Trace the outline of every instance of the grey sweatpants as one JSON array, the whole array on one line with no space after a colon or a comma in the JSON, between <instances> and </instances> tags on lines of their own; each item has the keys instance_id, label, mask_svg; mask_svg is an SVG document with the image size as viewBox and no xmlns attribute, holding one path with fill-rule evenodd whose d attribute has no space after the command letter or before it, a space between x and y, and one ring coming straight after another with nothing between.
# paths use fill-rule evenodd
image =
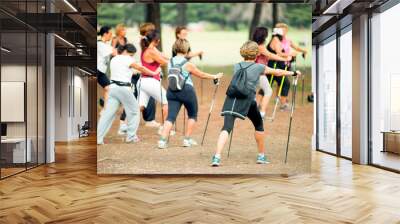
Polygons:
<instances>
[{"instance_id":1,"label":"grey sweatpants","mask_svg":"<svg viewBox=\"0 0 400 224\"><path fill-rule=\"evenodd\" d=\"M122 87L115 84L110 84L109 96L105 108L101 115L98 123L97 132L97 143L103 143L104 138L107 133L111 127L116 114L121 104L122 104L125 110L127 118L128 123L127 134L128 137L132 137L136 135L140 120L140 112L139 108L138 103L133 94L133 90L129 87Z\"/></svg>"}]
</instances>

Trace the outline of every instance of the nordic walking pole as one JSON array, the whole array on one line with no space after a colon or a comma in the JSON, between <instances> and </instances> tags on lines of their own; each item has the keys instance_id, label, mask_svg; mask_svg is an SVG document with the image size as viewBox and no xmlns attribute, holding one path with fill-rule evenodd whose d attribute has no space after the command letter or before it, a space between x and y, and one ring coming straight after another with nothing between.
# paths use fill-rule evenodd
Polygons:
<instances>
[{"instance_id":1,"label":"nordic walking pole","mask_svg":"<svg viewBox=\"0 0 400 224\"><path fill-rule=\"evenodd\" d=\"M163 98L162 89L162 85L163 75L161 70L160 73L160 94L161 98L160 102L161 110L161 116L162 116L161 120L163 127L164 125L164 118L163 103Z\"/></svg>"},{"instance_id":2,"label":"nordic walking pole","mask_svg":"<svg viewBox=\"0 0 400 224\"><path fill-rule=\"evenodd\" d=\"M184 107L183 112L183 134L185 134L186 130L186 110Z\"/></svg>"},{"instance_id":3,"label":"nordic walking pole","mask_svg":"<svg viewBox=\"0 0 400 224\"><path fill-rule=\"evenodd\" d=\"M287 161L288 151L290 138L292 121L293 117L294 109L295 109L296 97L297 88L298 78L296 70L296 57L294 57L293 60L293 69L295 73L295 77L293 80L293 84L292 101L291 110L290 114L289 125L288 135L286 148L285 159L285 164Z\"/></svg>"},{"instance_id":4,"label":"nordic walking pole","mask_svg":"<svg viewBox=\"0 0 400 224\"><path fill-rule=\"evenodd\" d=\"M271 80L270 78L269 84L271 88L272 91L273 80L274 78L274 75L271 75ZM274 118L272 117L267 117L266 115L266 119L273 121ZM274 67L272 68L276 69L277 63L276 61L274 64Z\"/></svg>"},{"instance_id":5,"label":"nordic walking pole","mask_svg":"<svg viewBox=\"0 0 400 224\"><path fill-rule=\"evenodd\" d=\"M269 83L272 89L273 78L274 80L274 75L272 75L271 78L270 83ZM272 68L276 69L277 63L276 61L274 64L274 67Z\"/></svg>"},{"instance_id":6,"label":"nordic walking pole","mask_svg":"<svg viewBox=\"0 0 400 224\"><path fill-rule=\"evenodd\" d=\"M298 76L296 76L293 82L292 102L291 109L289 124L288 136L287 141L286 147L285 160L284 162L287 163L287 161L289 145L291 130L293 116L295 105L295 101L297 88Z\"/></svg>"},{"instance_id":7,"label":"nordic walking pole","mask_svg":"<svg viewBox=\"0 0 400 224\"><path fill-rule=\"evenodd\" d=\"M201 82L200 85L200 104L203 104L203 79L201 79L200 82ZM201 69L199 70L204 71L203 65L203 61L201 64ZM202 56L200 53L199 58L201 62L202 60Z\"/></svg>"},{"instance_id":8,"label":"nordic walking pole","mask_svg":"<svg viewBox=\"0 0 400 224\"><path fill-rule=\"evenodd\" d=\"M275 104L273 112L271 119L271 121L274 121L276 113L276 111L280 98L283 86L283 84L285 80L285 77L287 76L283 76L281 80L280 86L279 89L277 98ZM286 72L288 67L288 66L286 64L285 69Z\"/></svg>"},{"instance_id":9,"label":"nordic walking pole","mask_svg":"<svg viewBox=\"0 0 400 224\"><path fill-rule=\"evenodd\" d=\"M220 83L219 84L219 79L215 79L214 82L214 83L216 86L213 94L213 98L212 99L210 108L208 116L206 123L206 124L203 134L201 144L202 147L204 142L206 132L207 130L208 125L211 115L215 101L217 91Z\"/></svg>"},{"instance_id":10,"label":"nordic walking pole","mask_svg":"<svg viewBox=\"0 0 400 224\"><path fill-rule=\"evenodd\" d=\"M230 134L230 140L228 149L228 153L227 157L229 158L231 146L233 133L234 129L234 125Z\"/></svg>"}]
</instances>

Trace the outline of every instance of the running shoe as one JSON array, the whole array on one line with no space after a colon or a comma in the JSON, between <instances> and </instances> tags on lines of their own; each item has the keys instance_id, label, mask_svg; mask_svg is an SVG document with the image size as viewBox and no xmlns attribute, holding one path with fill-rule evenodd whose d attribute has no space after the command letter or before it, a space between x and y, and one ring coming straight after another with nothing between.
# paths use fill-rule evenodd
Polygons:
<instances>
[{"instance_id":1,"label":"running shoe","mask_svg":"<svg viewBox=\"0 0 400 224\"><path fill-rule=\"evenodd\" d=\"M290 105L287 103L286 103L282 105L281 104L280 109L282 111L290 111Z\"/></svg>"},{"instance_id":2,"label":"running shoe","mask_svg":"<svg viewBox=\"0 0 400 224\"><path fill-rule=\"evenodd\" d=\"M269 162L266 157L265 155L258 155L257 158L257 164L268 164Z\"/></svg>"},{"instance_id":3,"label":"running shoe","mask_svg":"<svg viewBox=\"0 0 400 224\"><path fill-rule=\"evenodd\" d=\"M126 141L126 143L135 143L140 142L140 138L136 135L132 136L127 136Z\"/></svg>"},{"instance_id":4,"label":"running shoe","mask_svg":"<svg viewBox=\"0 0 400 224\"><path fill-rule=\"evenodd\" d=\"M183 143L183 147L186 147L197 146L198 144L194 139L190 138L184 138Z\"/></svg>"},{"instance_id":5,"label":"running shoe","mask_svg":"<svg viewBox=\"0 0 400 224\"><path fill-rule=\"evenodd\" d=\"M211 166L216 167L220 166L221 159L218 157L216 157L215 154L212 158L212 162Z\"/></svg>"},{"instance_id":6,"label":"running shoe","mask_svg":"<svg viewBox=\"0 0 400 224\"><path fill-rule=\"evenodd\" d=\"M164 149L168 147L167 140L161 139L158 141L158 148L160 149Z\"/></svg>"},{"instance_id":7,"label":"running shoe","mask_svg":"<svg viewBox=\"0 0 400 224\"><path fill-rule=\"evenodd\" d=\"M265 112L261 112L260 110L260 114L263 121L265 120Z\"/></svg>"},{"instance_id":8,"label":"running shoe","mask_svg":"<svg viewBox=\"0 0 400 224\"><path fill-rule=\"evenodd\" d=\"M118 135L125 135L127 131L128 127L127 124L123 123L122 124L121 123L118 131Z\"/></svg>"},{"instance_id":9,"label":"running shoe","mask_svg":"<svg viewBox=\"0 0 400 224\"><path fill-rule=\"evenodd\" d=\"M149 121L145 122L145 126L148 127L158 128L162 125L154 120L151 121Z\"/></svg>"}]
</instances>

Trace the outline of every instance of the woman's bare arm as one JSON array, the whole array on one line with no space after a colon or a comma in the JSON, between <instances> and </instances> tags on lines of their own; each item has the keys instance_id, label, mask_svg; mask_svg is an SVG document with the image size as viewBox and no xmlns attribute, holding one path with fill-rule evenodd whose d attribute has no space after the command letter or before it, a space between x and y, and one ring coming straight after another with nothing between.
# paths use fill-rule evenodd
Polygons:
<instances>
[{"instance_id":1,"label":"woman's bare arm","mask_svg":"<svg viewBox=\"0 0 400 224\"><path fill-rule=\"evenodd\" d=\"M188 62L185 66L186 66L186 70L190 72L193 75L203 79L220 79L223 75L223 73L219 73L215 75L204 72L200 70L192 63Z\"/></svg>"},{"instance_id":2,"label":"woman's bare arm","mask_svg":"<svg viewBox=\"0 0 400 224\"><path fill-rule=\"evenodd\" d=\"M264 73L266 74L270 74L276 76L290 76L295 75L295 72L292 71L288 71L280 69L274 69L267 66L266 65ZM301 73L298 71L296 71L296 72L299 76Z\"/></svg>"},{"instance_id":3,"label":"woman's bare arm","mask_svg":"<svg viewBox=\"0 0 400 224\"><path fill-rule=\"evenodd\" d=\"M157 50L152 49L152 50L149 51L150 56L153 60L162 65L167 65L169 59L162 55L162 53Z\"/></svg>"},{"instance_id":4,"label":"woman's bare arm","mask_svg":"<svg viewBox=\"0 0 400 224\"><path fill-rule=\"evenodd\" d=\"M158 75L160 71L160 70L159 68L156 72L155 70L154 72L143 66L137 63L133 63L129 66L135 69L144 74L152 76Z\"/></svg>"}]
</instances>

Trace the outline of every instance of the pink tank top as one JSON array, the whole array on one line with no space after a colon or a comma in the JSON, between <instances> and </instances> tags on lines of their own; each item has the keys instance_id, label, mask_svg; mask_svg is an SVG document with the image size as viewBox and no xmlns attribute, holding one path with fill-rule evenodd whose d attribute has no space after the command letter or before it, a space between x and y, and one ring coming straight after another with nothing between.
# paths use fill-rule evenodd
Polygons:
<instances>
[{"instance_id":1,"label":"pink tank top","mask_svg":"<svg viewBox=\"0 0 400 224\"><path fill-rule=\"evenodd\" d=\"M146 62L143 57L145 52L147 49L146 50L141 52L141 62L143 66L152 71L156 71L160 66L160 64L159 63L155 61L151 63ZM155 76L151 76L144 74L142 74L142 77L147 78L153 78L159 81L160 81L160 75L159 73Z\"/></svg>"},{"instance_id":2,"label":"pink tank top","mask_svg":"<svg viewBox=\"0 0 400 224\"><path fill-rule=\"evenodd\" d=\"M284 37L283 38L281 42L282 46L282 47L285 53L290 53L291 47L291 41L288 39Z\"/></svg>"}]
</instances>

